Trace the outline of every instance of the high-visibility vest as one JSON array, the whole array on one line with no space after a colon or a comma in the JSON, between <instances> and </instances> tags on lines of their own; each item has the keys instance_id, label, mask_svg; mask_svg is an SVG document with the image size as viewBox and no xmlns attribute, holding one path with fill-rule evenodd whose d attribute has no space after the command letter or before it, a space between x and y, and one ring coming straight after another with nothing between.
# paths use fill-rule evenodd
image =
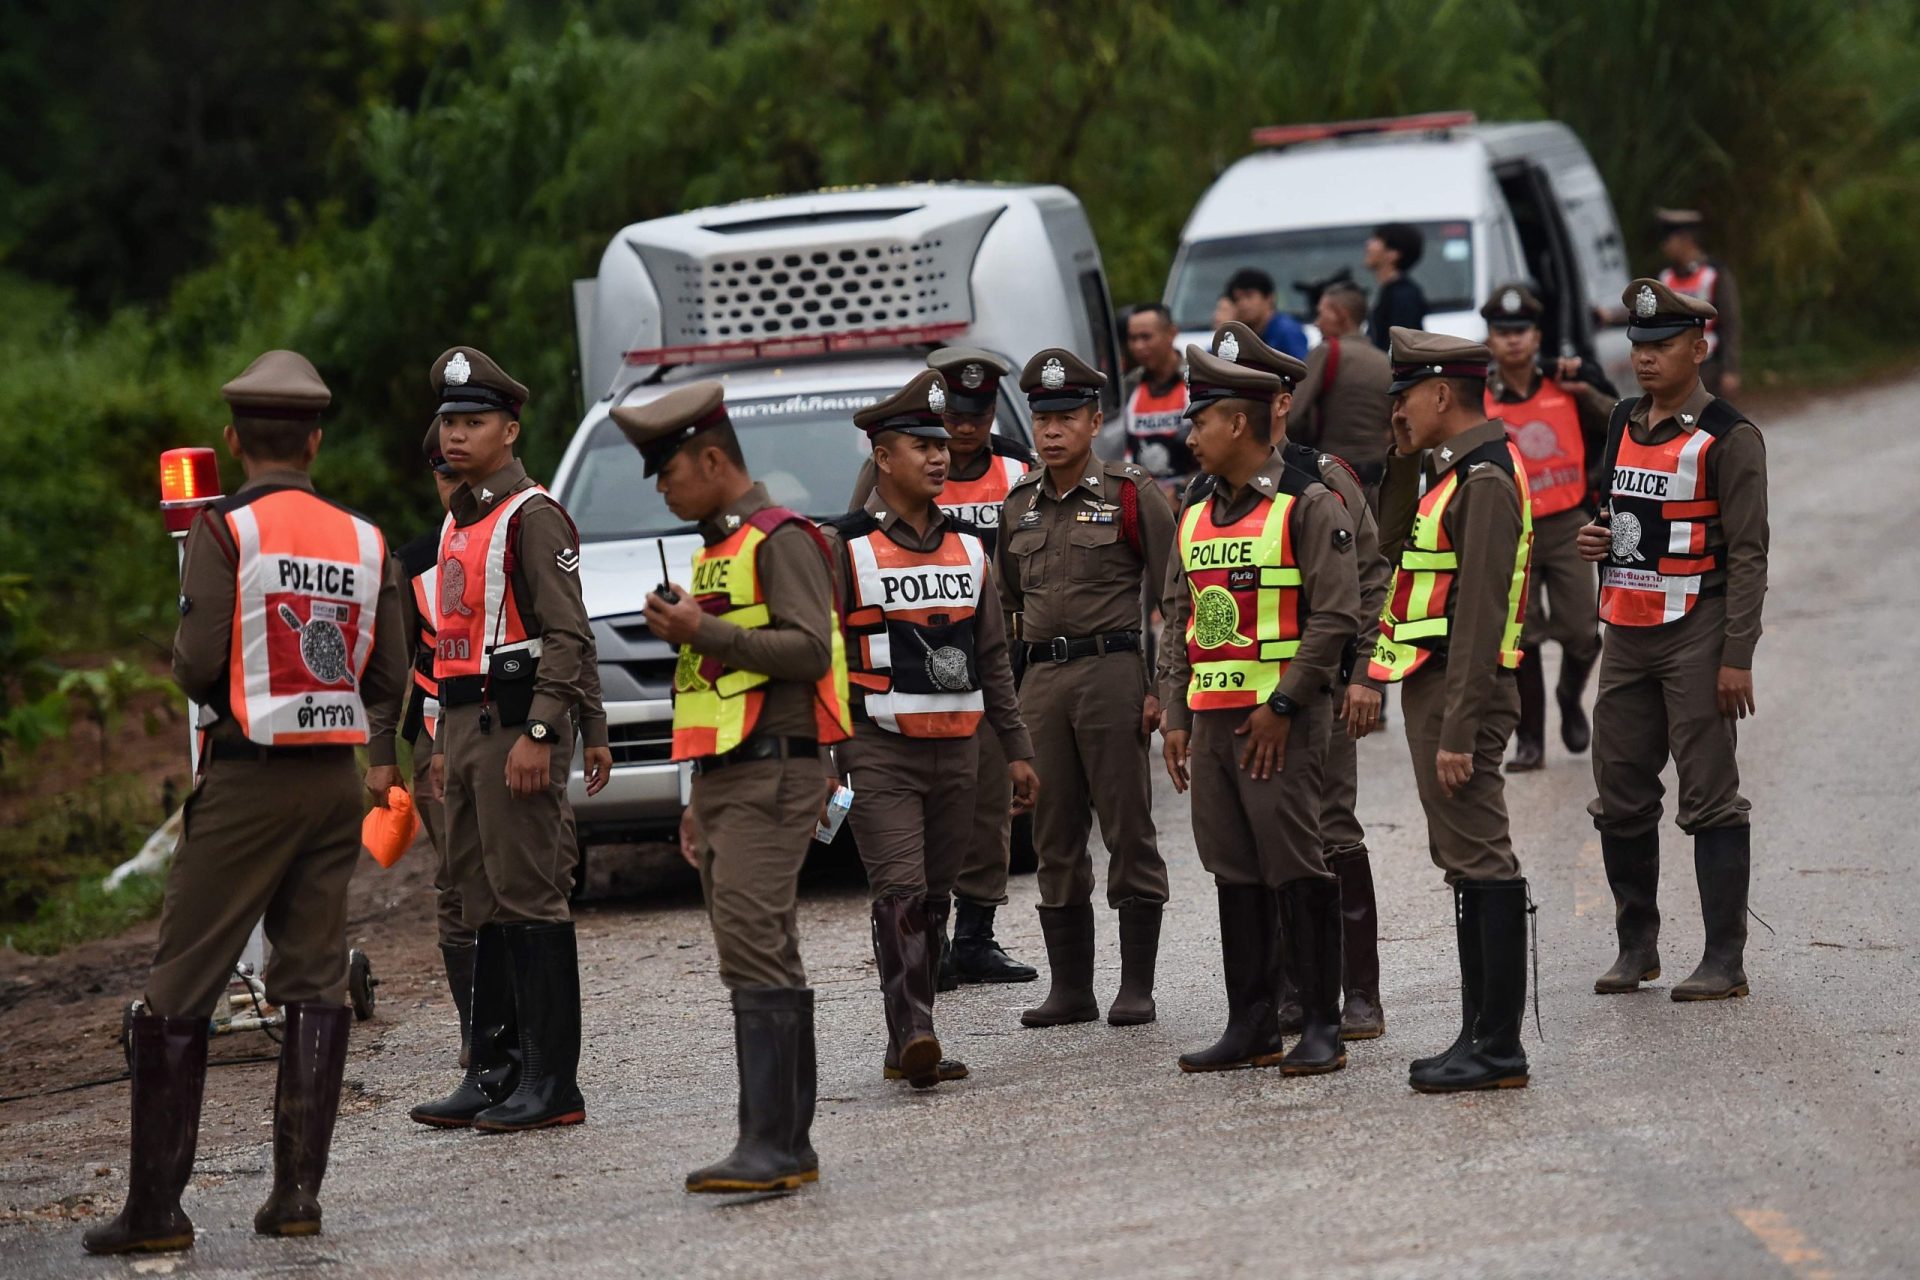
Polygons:
<instances>
[{"instance_id":1,"label":"high-visibility vest","mask_svg":"<svg viewBox=\"0 0 1920 1280\"><path fill-rule=\"evenodd\" d=\"M374 642L377 600L387 555L383 534L370 521L303 488L258 489L218 503L236 552L236 590L229 659L228 707L246 738L265 746L364 744L369 738L360 685Z\"/></svg>"},{"instance_id":2,"label":"high-visibility vest","mask_svg":"<svg viewBox=\"0 0 1920 1280\"><path fill-rule=\"evenodd\" d=\"M1379 636L1367 669L1372 679L1396 683L1424 665L1434 653L1446 651L1451 630L1452 591L1460 560L1441 519L1470 467L1481 462L1496 465L1513 477L1518 491L1522 525L1511 576L1506 620L1500 641L1499 664L1514 669L1520 662L1519 640L1527 601L1533 523L1524 463L1511 441L1494 441L1473 450L1459 460L1422 498L1411 531L1401 551L1381 618Z\"/></svg>"},{"instance_id":3,"label":"high-visibility vest","mask_svg":"<svg viewBox=\"0 0 1920 1280\"><path fill-rule=\"evenodd\" d=\"M537 485L510 494L491 511L471 524L457 525L450 512L443 525L437 566L434 675L437 681L486 675L492 655L517 651L537 660L542 647L539 637L530 636L512 591L515 518L527 503L546 491Z\"/></svg>"},{"instance_id":4,"label":"high-visibility vest","mask_svg":"<svg viewBox=\"0 0 1920 1280\"><path fill-rule=\"evenodd\" d=\"M1192 600L1185 633L1190 673L1186 704L1194 711L1257 706L1272 696L1299 647L1306 606L1290 517L1305 478L1289 467L1278 492L1234 522L1219 525L1212 514L1212 485L1201 485L1180 519L1177 550Z\"/></svg>"},{"instance_id":5,"label":"high-visibility vest","mask_svg":"<svg viewBox=\"0 0 1920 1280\"><path fill-rule=\"evenodd\" d=\"M1174 475L1191 468L1191 455L1184 443L1185 411L1190 402L1185 372L1165 393L1153 394L1144 376L1124 405L1124 424L1129 458L1157 476Z\"/></svg>"},{"instance_id":6,"label":"high-visibility vest","mask_svg":"<svg viewBox=\"0 0 1920 1280\"><path fill-rule=\"evenodd\" d=\"M914 738L963 738L973 735L984 713L984 698L978 666L975 619L985 600L986 554L982 539L964 526L951 525L933 551L908 550L887 536L864 511L836 522L845 540L851 567L847 616L849 680L863 714L881 729Z\"/></svg>"},{"instance_id":7,"label":"high-visibility vest","mask_svg":"<svg viewBox=\"0 0 1920 1280\"><path fill-rule=\"evenodd\" d=\"M727 754L752 735L763 705L768 675L726 666L721 660L682 645L674 676L672 755L676 761ZM772 620L757 566L757 551L774 531L789 523L805 529L825 556L825 540L806 518L784 508L768 507L746 518L739 528L718 544L702 547L694 556L691 592L703 612L747 630L767 627ZM850 736L846 655L837 610L830 611L831 659L829 670L815 682L814 705L817 738L823 743L839 742Z\"/></svg>"},{"instance_id":8,"label":"high-visibility vest","mask_svg":"<svg viewBox=\"0 0 1920 1280\"><path fill-rule=\"evenodd\" d=\"M1490 388L1485 393L1485 413L1502 421L1523 462L1530 494L1531 514L1536 520L1576 508L1585 500L1587 488L1585 448L1576 400L1553 379L1542 376L1531 397L1515 402L1501 401Z\"/></svg>"},{"instance_id":9,"label":"high-visibility vest","mask_svg":"<svg viewBox=\"0 0 1920 1280\"><path fill-rule=\"evenodd\" d=\"M1722 588L1703 591L1703 575L1724 567L1725 540L1718 497L1710 483L1709 456L1719 436L1742 420L1726 401L1715 399L1694 426L1655 446L1636 443L1625 427L1635 402L1621 401L1609 426L1608 467L1611 547L1600 571L1599 617L1611 626L1654 626L1683 619L1701 596Z\"/></svg>"},{"instance_id":10,"label":"high-visibility vest","mask_svg":"<svg viewBox=\"0 0 1920 1280\"><path fill-rule=\"evenodd\" d=\"M1709 262L1702 260L1694 265L1693 269L1683 273L1668 267L1661 270L1659 280L1676 292L1687 294L1717 306L1714 295L1717 286L1718 268ZM1707 320L1705 336L1709 344L1709 359L1718 354L1719 342L1717 331L1718 322L1717 318Z\"/></svg>"},{"instance_id":11,"label":"high-visibility vest","mask_svg":"<svg viewBox=\"0 0 1920 1280\"><path fill-rule=\"evenodd\" d=\"M440 712L438 697L438 682L434 674L434 657L436 646L435 610L437 606L438 565L431 564L410 579L418 622L414 661L412 665L414 689L412 696L420 724L429 739L434 737Z\"/></svg>"},{"instance_id":12,"label":"high-visibility vest","mask_svg":"<svg viewBox=\"0 0 1920 1280\"><path fill-rule=\"evenodd\" d=\"M1031 469L1030 464L1021 458L993 449L985 472L980 476L967 480L948 478L942 492L934 500L948 514L973 527L991 552L999 523L1001 507L1014 482Z\"/></svg>"}]
</instances>

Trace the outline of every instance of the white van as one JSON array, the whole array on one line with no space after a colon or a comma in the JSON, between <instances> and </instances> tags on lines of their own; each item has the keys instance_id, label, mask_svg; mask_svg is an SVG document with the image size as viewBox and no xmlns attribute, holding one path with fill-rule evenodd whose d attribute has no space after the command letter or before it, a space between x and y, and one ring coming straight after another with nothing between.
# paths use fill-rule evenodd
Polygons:
<instances>
[{"instance_id":1,"label":"white van","mask_svg":"<svg viewBox=\"0 0 1920 1280\"><path fill-rule=\"evenodd\" d=\"M1620 385L1630 385L1625 331L1595 325L1593 304L1616 304L1630 277L1617 221L1604 183L1577 135L1559 122L1479 124L1470 112L1259 129L1252 139L1262 149L1230 166L1205 193L1188 219L1164 298L1186 340L1205 343L1224 283L1239 267L1263 268L1276 282L1281 310L1299 309L1294 283L1323 280L1345 267L1370 294L1374 283L1361 261L1371 229L1388 221L1414 224L1425 236L1423 257L1410 273L1428 298L1427 329L1483 339L1487 329L1477 310L1500 282L1529 279L1546 305L1544 355L1577 354L1597 359Z\"/></svg>"},{"instance_id":2,"label":"white van","mask_svg":"<svg viewBox=\"0 0 1920 1280\"><path fill-rule=\"evenodd\" d=\"M943 183L868 188L769 198L628 225L607 246L596 279L575 284L586 413L558 468L552 489L580 528L582 588L596 639L615 770L606 789L588 798L577 759L569 791L584 843L654 832L679 821L680 771L670 762L672 650L646 630L643 598L660 581L662 551L676 581L687 582L698 536L669 512L609 412L617 405L638 405L694 379L720 379L750 468L778 502L817 519L843 514L868 447L851 416L904 386L938 345L976 345L999 353L1017 369L1039 348L1063 345L1109 374L1117 405L1118 347L1106 281L1090 224L1077 198L1062 187ZM1002 383L997 432L1030 444L1030 419L1012 378Z\"/></svg>"}]
</instances>

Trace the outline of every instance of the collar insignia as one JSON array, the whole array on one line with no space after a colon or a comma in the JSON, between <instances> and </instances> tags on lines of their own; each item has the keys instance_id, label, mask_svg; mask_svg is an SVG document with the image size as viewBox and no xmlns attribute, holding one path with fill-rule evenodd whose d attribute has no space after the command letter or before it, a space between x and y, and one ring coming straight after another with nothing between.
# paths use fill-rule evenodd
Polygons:
<instances>
[{"instance_id":1,"label":"collar insignia","mask_svg":"<svg viewBox=\"0 0 1920 1280\"><path fill-rule=\"evenodd\" d=\"M471 366L463 352L456 351L443 370L443 384L450 386L461 386L469 381Z\"/></svg>"},{"instance_id":2,"label":"collar insignia","mask_svg":"<svg viewBox=\"0 0 1920 1280\"><path fill-rule=\"evenodd\" d=\"M1271 488L1273 482L1270 477L1263 475L1255 477L1255 483L1262 488Z\"/></svg>"},{"instance_id":3,"label":"collar insignia","mask_svg":"<svg viewBox=\"0 0 1920 1280\"><path fill-rule=\"evenodd\" d=\"M483 488L479 496L482 502L490 503L495 497L489 488Z\"/></svg>"},{"instance_id":4,"label":"collar insignia","mask_svg":"<svg viewBox=\"0 0 1920 1280\"><path fill-rule=\"evenodd\" d=\"M1686 426L1692 426L1696 419L1695 415L1690 413L1682 412L1679 416L1681 423Z\"/></svg>"},{"instance_id":5,"label":"collar insignia","mask_svg":"<svg viewBox=\"0 0 1920 1280\"><path fill-rule=\"evenodd\" d=\"M1450 446L1441 448L1439 455L1443 462L1450 462L1454 456Z\"/></svg>"},{"instance_id":6,"label":"collar insignia","mask_svg":"<svg viewBox=\"0 0 1920 1280\"><path fill-rule=\"evenodd\" d=\"M723 523L726 529L730 531L736 530L740 527L742 520L740 516L729 512L724 518Z\"/></svg>"}]
</instances>

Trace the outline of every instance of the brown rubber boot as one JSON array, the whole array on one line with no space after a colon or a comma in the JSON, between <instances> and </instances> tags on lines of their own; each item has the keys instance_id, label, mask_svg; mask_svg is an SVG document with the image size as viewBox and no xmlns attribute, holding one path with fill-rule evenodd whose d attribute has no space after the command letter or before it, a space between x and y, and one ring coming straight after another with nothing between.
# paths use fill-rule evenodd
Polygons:
<instances>
[{"instance_id":1,"label":"brown rubber boot","mask_svg":"<svg viewBox=\"0 0 1920 1280\"><path fill-rule=\"evenodd\" d=\"M1513 739L1514 752L1504 766L1507 773L1534 771L1542 768L1544 753L1545 689L1540 654L1537 646L1526 646L1521 649L1521 661L1515 673L1520 700L1520 718Z\"/></svg>"},{"instance_id":2,"label":"brown rubber boot","mask_svg":"<svg viewBox=\"0 0 1920 1280\"><path fill-rule=\"evenodd\" d=\"M1077 906L1037 908L1047 952L1050 972L1050 992L1041 1005L1023 1011L1019 1020L1026 1027L1047 1027L1094 1021L1101 1016L1092 986L1095 956L1094 917L1091 902Z\"/></svg>"},{"instance_id":3,"label":"brown rubber boot","mask_svg":"<svg viewBox=\"0 0 1920 1280\"><path fill-rule=\"evenodd\" d=\"M190 1176L196 1147L207 1060L208 1020L200 1017L167 1018L141 1013L133 1018L130 1035L132 1112L128 1194L120 1213L112 1220L83 1234L84 1251L94 1254L173 1251L192 1247L195 1230L179 1201Z\"/></svg>"},{"instance_id":4,"label":"brown rubber boot","mask_svg":"<svg viewBox=\"0 0 1920 1280\"><path fill-rule=\"evenodd\" d=\"M317 1197L327 1166L343 1077L351 1012L346 1006L312 1003L291 1003L283 1007L286 1015L275 1098L273 1189L253 1220L255 1231L261 1235L300 1236L319 1234L323 1214Z\"/></svg>"},{"instance_id":5,"label":"brown rubber boot","mask_svg":"<svg viewBox=\"0 0 1920 1280\"><path fill-rule=\"evenodd\" d=\"M1342 980L1344 1000L1341 1022L1342 1042L1377 1038L1384 1033L1385 1023L1379 993L1378 915L1368 851L1362 846L1327 857L1327 866L1338 878L1342 923Z\"/></svg>"},{"instance_id":6,"label":"brown rubber boot","mask_svg":"<svg viewBox=\"0 0 1920 1280\"><path fill-rule=\"evenodd\" d=\"M934 970L939 961L925 900L902 895L890 895L873 902L871 911L876 959L879 972L893 1064L916 1088L937 1084L941 1047L933 1029Z\"/></svg>"},{"instance_id":7,"label":"brown rubber boot","mask_svg":"<svg viewBox=\"0 0 1920 1280\"><path fill-rule=\"evenodd\" d=\"M1133 899L1122 903L1117 909L1122 963L1122 982L1108 1013L1108 1022L1114 1026L1141 1025L1155 1021L1157 1014L1153 993L1157 956L1163 912L1162 904Z\"/></svg>"}]
</instances>

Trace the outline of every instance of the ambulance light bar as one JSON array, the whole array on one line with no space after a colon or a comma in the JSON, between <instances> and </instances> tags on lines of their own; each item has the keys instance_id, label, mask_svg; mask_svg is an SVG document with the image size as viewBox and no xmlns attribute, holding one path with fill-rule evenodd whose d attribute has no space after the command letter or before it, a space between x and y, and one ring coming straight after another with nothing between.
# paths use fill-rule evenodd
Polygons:
<instances>
[{"instance_id":1,"label":"ambulance light bar","mask_svg":"<svg viewBox=\"0 0 1920 1280\"><path fill-rule=\"evenodd\" d=\"M627 350L622 357L627 365L642 366L696 364L782 358L885 349L950 341L965 333L970 326L963 321L937 324L823 334Z\"/></svg>"},{"instance_id":2,"label":"ambulance light bar","mask_svg":"<svg viewBox=\"0 0 1920 1280\"><path fill-rule=\"evenodd\" d=\"M1476 123L1477 117L1473 111L1453 111L1347 121L1259 127L1252 131L1251 138L1254 145L1267 148L1279 148L1302 143L1356 135L1442 131Z\"/></svg>"},{"instance_id":3,"label":"ambulance light bar","mask_svg":"<svg viewBox=\"0 0 1920 1280\"><path fill-rule=\"evenodd\" d=\"M161 508L168 532L177 536L186 532L198 510L223 496L215 450L205 447L167 449L160 457Z\"/></svg>"}]
</instances>

